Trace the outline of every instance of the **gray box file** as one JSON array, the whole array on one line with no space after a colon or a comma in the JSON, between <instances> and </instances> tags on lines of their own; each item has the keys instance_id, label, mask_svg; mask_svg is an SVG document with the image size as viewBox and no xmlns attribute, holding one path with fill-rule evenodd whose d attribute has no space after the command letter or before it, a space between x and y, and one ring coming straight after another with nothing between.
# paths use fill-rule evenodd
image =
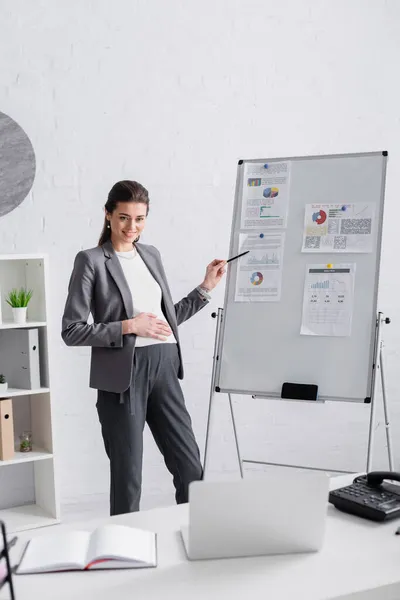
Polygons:
<instances>
[{"instance_id":1,"label":"gray box file","mask_svg":"<svg viewBox=\"0 0 400 600\"><path fill-rule=\"evenodd\" d=\"M23 329L9 329L0 331L0 373L4 374L10 388L25 389L36 389L41 387L40 380L39 341L38 328Z\"/></svg>"}]
</instances>

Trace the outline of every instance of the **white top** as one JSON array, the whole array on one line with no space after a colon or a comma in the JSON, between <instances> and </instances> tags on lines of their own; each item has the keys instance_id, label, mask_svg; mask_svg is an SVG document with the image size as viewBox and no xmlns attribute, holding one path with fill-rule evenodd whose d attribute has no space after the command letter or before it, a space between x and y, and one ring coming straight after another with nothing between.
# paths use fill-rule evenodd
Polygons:
<instances>
[{"instance_id":1,"label":"white top","mask_svg":"<svg viewBox=\"0 0 400 600\"><path fill-rule=\"evenodd\" d=\"M125 252L116 252L127 282L131 292L135 317L140 313L144 312L156 314L159 319L166 320L161 308L162 296L161 289L135 248L133 250ZM144 346L162 343L177 343L175 338L172 333L165 342L161 340L153 338L137 336L136 343L136 347Z\"/></svg>"},{"instance_id":2,"label":"white top","mask_svg":"<svg viewBox=\"0 0 400 600\"><path fill-rule=\"evenodd\" d=\"M400 537L393 534L399 525L398 520L380 524L341 513L332 506L328 508L327 528L323 548L318 552L236 559L188 561L178 530L189 523L188 503L174 506L136 512L109 518L57 526L57 533L74 529L92 530L100 525L115 523L157 532L158 565L156 569L131 569L98 571L91 573L67 573L14 576L16 598L37 598L41 600L86 600L91 599L106 600L110 598L143 600L161 597L166 600L202 600L206 598L224 600L242 600L247 597L256 600L292 600L296 598L311 600L347 600L351 597L369 600L393 600L400 597ZM24 544L30 538L51 533L50 528L42 528L18 533L18 542L11 550L12 565L17 563ZM349 484L355 475L332 478L332 488Z\"/></svg>"}]
</instances>

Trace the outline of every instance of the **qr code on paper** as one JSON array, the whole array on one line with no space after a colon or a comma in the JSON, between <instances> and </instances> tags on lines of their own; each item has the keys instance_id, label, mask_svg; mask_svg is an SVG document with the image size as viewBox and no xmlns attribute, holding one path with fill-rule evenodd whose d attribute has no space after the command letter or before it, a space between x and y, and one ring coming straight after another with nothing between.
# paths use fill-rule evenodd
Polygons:
<instances>
[{"instance_id":1,"label":"qr code on paper","mask_svg":"<svg viewBox=\"0 0 400 600\"><path fill-rule=\"evenodd\" d=\"M346 248L346 237L344 236L335 236L334 238L333 249L336 250L345 250Z\"/></svg>"},{"instance_id":2,"label":"qr code on paper","mask_svg":"<svg viewBox=\"0 0 400 600\"><path fill-rule=\"evenodd\" d=\"M306 236L305 239L305 249L319 249L320 247L320 242L321 238L318 236Z\"/></svg>"},{"instance_id":3,"label":"qr code on paper","mask_svg":"<svg viewBox=\"0 0 400 600\"><path fill-rule=\"evenodd\" d=\"M340 233L345 234L358 234L356 235L365 234L371 234L372 228L372 220L369 218L359 218L357 219L343 219L341 223L341 228Z\"/></svg>"}]
</instances>

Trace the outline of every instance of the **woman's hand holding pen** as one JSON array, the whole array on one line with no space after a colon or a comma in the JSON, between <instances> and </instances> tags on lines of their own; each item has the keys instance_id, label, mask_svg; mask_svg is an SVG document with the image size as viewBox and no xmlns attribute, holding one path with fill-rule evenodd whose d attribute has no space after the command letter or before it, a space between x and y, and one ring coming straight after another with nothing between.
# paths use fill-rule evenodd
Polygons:
<instances>
[{"instance_id":1,"label":"woman's hand holding pen","mask_svg":"<svg viewBox=\"0 0 400 600\"><path fill-rule=\"evenodd\" d=\"M225 266L230 262L236 260L245 255L249 253L249 251L245 251L237 255L226 260L215 259L207 266L205 279L200 286L210 292L220 281L222 277L226 271Z\"/></svg>"},{"instance_id":2,"label":"woman's hand holding pen","mask_svg":"<svg viewBox=\"0 0 400 600\"><path fill-rule=\"evenodd\" d=\"M215 288L220 281L225 272L225 266L227 262L226 260L215 259L206 267L206 274L203 282L201 285L201 287L209 291Z\"/></svg>"},{"instance_id":3,"label":"woman's hand holding pen","mask_svg":"<svg viewBox=\"0 0 400 600\"><path fill-rule=\"evenodd\" d=\"M165 341L173 333L166 321L158 319L156 315L151 313L140 313L139 315L131 319L122 321L122 335L130 334L134 334L141 337L148 337Z\"/></svg>"}]
</instances>

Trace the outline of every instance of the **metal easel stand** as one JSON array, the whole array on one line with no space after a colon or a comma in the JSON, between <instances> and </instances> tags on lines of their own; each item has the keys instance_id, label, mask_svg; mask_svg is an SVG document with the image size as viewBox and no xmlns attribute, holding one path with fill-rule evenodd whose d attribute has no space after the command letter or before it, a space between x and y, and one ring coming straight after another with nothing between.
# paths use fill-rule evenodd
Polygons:
<instances>
[{"instance_id":1,"label":"metal easel stand","mask_svg":"<svg viewBox=\"0 0 400 600\"><path fill-rule=\"evenodd\" d=\"M384 370L384 345L382 339L382 324L390 324L390 318L384 316L380 311L377 317L377 331L373 365L370 421L369 428L366 472L369 472L371 468L374 439L376 415L376 375L378 370L380 370L386 435L388 456L389 470L393 471L393 460L388 408ZM212 317L217 319L212 371L208 414L204 458L204 475L206 474L207 468L207 462L209 451L209 444L211 420L211 416L215 391L215 385L218 359L219 361L221 327L223 319L223 309L219 308L217 313L212 313ZM236 449L237 458L241 477L243 478L243 462L250 463L318 471L326 471L340 473L352 473L352 471L330 469L324 469L316 467L308 467L299 465L276 463L261 461L247 460L243 461L241 457L233 408L231 394L228 393L229 404Z\"/></svg>"},{"instance_id":2,"label":"metal easel stand","mask_svg":"<svg viewBox=\"0 0 400 600\"><path fill-rule=\"evenodd\" d=\"M384 344L382 340L382 324L390 324L390 318L384 316L380 311L377 318L377 332L375 349L373 373L372 387L370 420L369 429L367 458L366 471L369 472L371 468L374 439L376 415L376 379L377 371L380 369L382 395L384 414L386 435L388 456L389 470L393 472L393 462L392 447L389 421L388 404L386 394L384 363Z\"/></svg>"},{"instance_id":3,"label":"metal easel stand","mask_svg":"<svg viewBox=\"0 0 400 600\"><path fill-rule=\"evenodd\" d=\"M215 341L214 346L213 363L211 379L210 393L208 414L205 445L204 460L204 476L206 475L207 469L207 462L209 451L209 444L211 420L211 416L215 391L215 383L216 379L217 363L219 359L221 328L223 317L223 309L219 308L217 313L212 313L212 317L217 319ZM231 394L228 393L229 404L237 456L241 478L243 478L243 469L239 446L235 419L233 409Z\"/></svg>"}]
</instances>

